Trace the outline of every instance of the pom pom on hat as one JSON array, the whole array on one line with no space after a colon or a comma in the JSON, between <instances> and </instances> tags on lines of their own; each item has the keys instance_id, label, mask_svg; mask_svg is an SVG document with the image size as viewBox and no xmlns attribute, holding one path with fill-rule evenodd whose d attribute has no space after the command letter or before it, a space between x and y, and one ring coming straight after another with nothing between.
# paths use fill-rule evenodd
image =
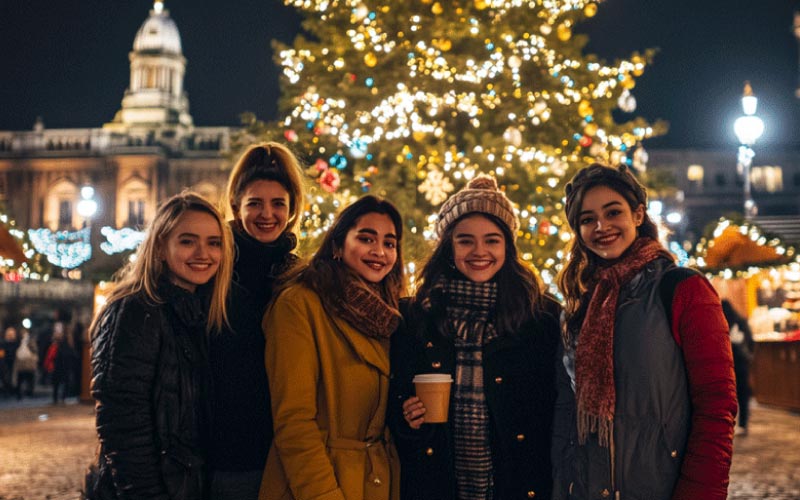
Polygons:
<instances>
[{"instance_id":1,"label":"pom pom on hat","mask_svg":"<svg viewBox=\"0 0 800 500\"><path fill-rule=\"evenodd\" d=\"M498 187L496 180L492 177L485 174L480 174L468 182L466 187L449 198L442 206L439 212L436 227L437 234L440 238L449 226L463 216L472 213L481 213L491 215L500 220L507 228L515 241L519 224L512 203Z\"/></svg>"}]
</instances>

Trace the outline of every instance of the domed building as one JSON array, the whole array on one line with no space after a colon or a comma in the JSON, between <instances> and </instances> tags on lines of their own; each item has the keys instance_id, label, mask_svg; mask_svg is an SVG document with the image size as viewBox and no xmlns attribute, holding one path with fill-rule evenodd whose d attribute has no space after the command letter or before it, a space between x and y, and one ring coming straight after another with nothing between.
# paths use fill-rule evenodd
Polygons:
<instances>
[{"instance_id":1,"label":"domed building","mask_svg":"<svg viewBox=\"0 0 800 500\"><path fill-rule=\"evenodd\" d=\"M160 201L188 187L216 202L224 189L230 165L227 155L232 131L229 127L200 127L194 125L184 85L187 62L183 54L179 29L161 0L157 0L135 35L128 58L130 65L129 85L122 96L121 105L109 122L95 128L81 129L48 129L40 118L29 131L0 131L0 205L15 218L16 227L40 238L48 258L58 273L71 278L107 276L121 265L120 254L114 254L120 231L141 229L151 220ZM11 299L24 309L38 299L92 304L76 288L80 280L65 288L55 280L46 283L26 280L19 284L0 279L0 315ZM94 191L88 198L96 209L91 215L86 210L87 186ZM5 287L25 285L8 291Z\"/></svg>"}]
</instances>

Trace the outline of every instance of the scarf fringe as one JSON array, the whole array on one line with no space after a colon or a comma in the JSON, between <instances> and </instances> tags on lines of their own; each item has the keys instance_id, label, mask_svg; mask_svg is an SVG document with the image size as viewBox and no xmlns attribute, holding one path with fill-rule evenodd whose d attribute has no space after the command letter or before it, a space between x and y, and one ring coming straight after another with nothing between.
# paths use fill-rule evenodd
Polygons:
<instances>
[{"instance_id":1,"label":"scarf fringe","mask_svg":"<svg viewBox=\"0 0 800 500\"><path fill-rule=\"evenodd\" d=\"M611 442L611 438L614 420L598 415L589 414L584 412L579 412L577 422L579 443L585 446L589 433L597 433L600 446L608 448Z\"/></svg>"}]
</instances>

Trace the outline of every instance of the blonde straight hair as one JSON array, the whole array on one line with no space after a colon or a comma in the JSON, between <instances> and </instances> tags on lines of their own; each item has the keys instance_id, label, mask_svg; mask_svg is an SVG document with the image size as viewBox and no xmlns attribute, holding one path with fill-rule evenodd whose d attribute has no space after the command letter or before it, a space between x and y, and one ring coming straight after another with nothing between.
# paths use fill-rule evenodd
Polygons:
<instances>
[{"instance_id":1,"label":"blonde straight hair","mask_svg":"<svg viewBox=\"0 0 800 500\"><path fill-rule=\"evenodd\" d=\"M208 201L198 194L190 191L184 191L165 201L159 208L153 220L148 227L145 238L138 249L135 258L116 274L112 290L108 296L106 307L116 301L141 292L154 304L161 304L165 301L158 295L158 283L168 270L161 256L169 234L177 225L182 215L188 211L208 213L214 217L220 227L222 236L222 256L219 268L213 280L213 288L208 317L207 330L220 329L227 320L226 299L230 284L233 265L233 240L230 228L218 210ZM97 314L90 328L93 336L101 314Z\"/></svg>"}]
</instances>

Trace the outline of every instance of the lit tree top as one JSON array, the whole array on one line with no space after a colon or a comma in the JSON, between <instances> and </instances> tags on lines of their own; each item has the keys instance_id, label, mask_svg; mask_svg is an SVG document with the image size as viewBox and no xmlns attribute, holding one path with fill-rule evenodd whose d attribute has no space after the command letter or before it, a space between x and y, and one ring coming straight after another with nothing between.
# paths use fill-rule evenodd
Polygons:
<instances>
[{"instance_id":1,"label":"lit tree top","mask_svg":"<svg viewBox=\"0 0 800 500\"><path fill-rule=\"evenodd\" d=\"M582 52L586 39L572 34L576 22L594 16L598 4L581 0L495 1L329 1L285 0L307 14L303 26L307 36L298 36L292 48L276 43L277 60L283 68L282 119L278 125L286 139L295 143L315 162L310 171L321 187L311 200L305 230L312 236L324 230L337 206L365 192L374 192L394 201L408 220L407 231L420 236L411 246L412 254L423 255L422 239L431 239L434 215L445 198L480 171L492 173L518 206L522 224L519 237L526 258L546 269L557 265L557 252L568 238L562 213L563 182L578 168L595 159L616 163L633 161L632 150L641 140L659 131L639 118L616 124L611 110L634 111L635 101L629 92L651 56L650 52L610 65Z\"/></svg>"}]
</instances>

